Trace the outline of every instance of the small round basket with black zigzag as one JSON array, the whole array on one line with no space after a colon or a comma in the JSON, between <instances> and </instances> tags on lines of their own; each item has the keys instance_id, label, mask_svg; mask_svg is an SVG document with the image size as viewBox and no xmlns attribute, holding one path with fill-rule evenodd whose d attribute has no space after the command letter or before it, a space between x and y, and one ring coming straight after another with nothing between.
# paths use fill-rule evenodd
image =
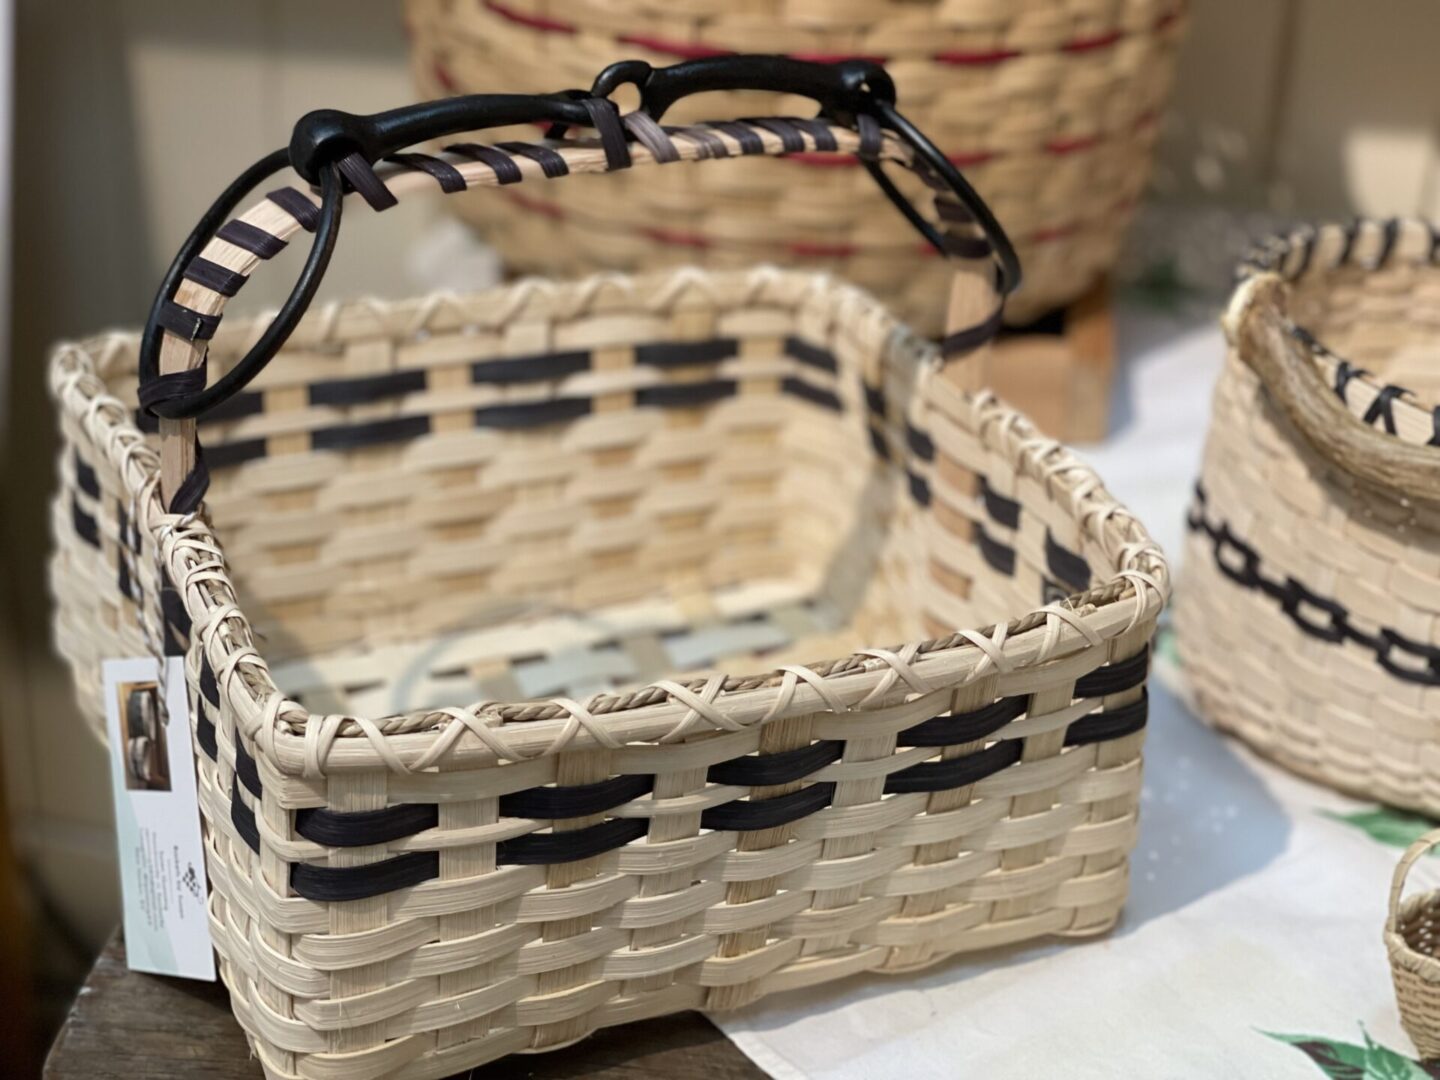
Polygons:
<instances>
[{"instance_id":1,"label":"small round basket with black zigzag","mask_svg":"<svg viewBox=\"0 0 1440 1080\"><path fill-rule=\"evenodd\" d=\"M265 158L206 218L162 290L146 336L112 335L57 349L50 374L65 436L54 522L58 642L97 726L100 659L160 648L184 654L208 851L211 928L234 1009L270 1077L442 1077L509 1053L563 1047L599 1027L691 1008L720 1009L865 970L906 971L961 953L1042 937L1095 935L1114 925L1125 899L1140 791L1148 644L1169 587L1163 556L1090 469L992 396L967 387L965 360L996 333L1005 282L1004 236L943 157L886 103L884 72L739 57L683 70L619 67L659 102L670 87L743 81L844 98L832 115L661 128L657 108L621 116L604 94L457 99L392 118L323 117L296 133L289 160L319 188L282 186L228 223L228 205L286 156ZM525 282L485 295L328 306L299 321L308 294L272 321L219 324L224 304L269 257L310 230L325 256L344 206L383 209L413 191L475 189L625 168L701 168L703 158L858 153L870 167L913 168L941 191L941 221L908 209L955 263L954 332L940 348L910 333L868 296L827 277L766 268ZM434 154L392 153L385 141L520 122L527 115L565 125L542 143L456 143Z\"/></svg>"},{"instance_id":2,"label":"small round basket with black zigzag","mask_svg":"<svg viewBox=\"0 0 1440 1080\"><path fill-rule=\"evenodd\" d=\"M1350 793L1440 816L1440 337L1440 234L1427 222L1390 220L1303 230L1264 245L1247 261L1225 322L1230 352L1215 394L1212 424L1190 518L1182 600L1176 611L1178 645L1199 706L1206 717L1291 769Z\"/></svg>"}]
</instances>

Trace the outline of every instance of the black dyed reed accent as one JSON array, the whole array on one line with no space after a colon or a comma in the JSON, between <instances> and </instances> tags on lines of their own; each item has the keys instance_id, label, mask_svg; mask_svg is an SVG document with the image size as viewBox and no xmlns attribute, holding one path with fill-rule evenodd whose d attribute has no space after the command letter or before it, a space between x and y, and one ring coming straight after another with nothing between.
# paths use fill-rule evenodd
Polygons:
<instances>
[{"instance_id":1,"label":"black dyed reed accent","mask_svg":"<svg viewBox=\"0 0 1440 1080\"><path fill-rule=\"evenodd\" d=\"M1003 324L1003 305L979 324L950 333L941 340L940 349L942 356L948 359L957 358L973 351L993 339L999 332Z\"/></svg>"},{"instance_id":2,"label":"black dyed reed accent","mask_svg":"<svg viewBox=\"0 0 1440 1080\"><path fill-rule=\"evenodd\" d=\"M804 152L806 147L803 135L795 125L786 120L775 118L746 118L743 122L763 129L779 137L785 154Z\"/></svg>"},{"instance_id":3,"label":"black dyed reed accent","mask_svg":"<svg viewBox=\"0 0 1440 1080\"><path fill-rule=\"evenodd\" d=\"M199 363L193 368L161 375L154 379L140 384L138 392L138 404L142 410L147 411L154 405L196 393L204 389L207 379L207 367L206 358L203 354Z\"/></svg>"},{"instance_id":4,"label":"black dyed reed accent","mask_svg":"<svg viewBox=\"0 0 1440 1080\"><path fill-rule=\"evenodd\" d=\"M636 391L635 400L637 406L675 407L698 406L734 396L738 385L734 379L721 379L697 383L671 383L642 388Z\"/></svg>"},{"instance_id":5,"label":"black dyed reed accent","mask_svg":"<svg viewBox=\"0 0 1440 1080\"><path fill-rule=\"evenodd\" d=\"M371 376L311 383L308 389L308 402L314 406L339 406L365 404L422 391L426 388L426 372L421 369L395 371Z\"/></svg>"},{"instance_id":6,"label":"black dyed reed accent","mask_svg":"<svg viewBox=\"0 0 1440 1080\"><path fill-rule=\"evenodd\" d=\"M765 145L761 136L749 125L738 121L712 122L709 127L731 137L738 142L743 155L763 154L765 150Z\"/></svg>"},{"instance_id":7,"label":"black dyed reed accent","mask_svg":"<svg viewBox=\"0 0 1440 1080\"><path fill-rule=\"evenodd\" d=\"M789 336L784 339L783 348L784 355L807 365L833 374L838 371L838 363L834 354L827 349L813 345L795 336Z\"/></svg>"},{"instance_id":8,"label":"black dyed reed accent","mask_svg":"<svg viewBox=\"0 0 1440 1080\"><path fill-rule=\"evenodd\" d=\"M301 809L295 811L295 832L304 838L330 847L358 847L382 844L408 837L438 826L438 805L431 803L397 805L373 810L341 812L325 808Z\"/></svg>"},{"instance_id":9,"label":"black dyed reed accent","mask_svg":"<svg viewBox=\"0 0 1440 1080\"><path fill-rule=\"evenodd\" d=\"M1432 416L1432 435L1425 445L1432 446L1440 446L1440 404L1433 409Z\"/></svg>"},{"instance_id":10,"label":"black dyed reed accent","mask_svg":"<svg viewBox=\"0 0 1440 1080\"><path fill-rule=\"evenodd\" d=\"M834 411L843 412L843 404L838 395L831 391L814 385L796 377L787 376L781 380L781 390L784 394L802 399L810 403Z\"/></svg>"},{"instance_id":11,"label":"black dyed reed accent","mask_svg":"<svg viewBox=\"0 0 1440 1080\"><path fill-rule=\"evenodd\" d=\"M906 427L906 440L908 448L913 455L923 461L928 462L933 461L935 454L934 442L928 434L907 422Z\"/></svg>"},{"instance_id":12,"label":"black dyed reed accent","mask_svg":"<svg viewBox=\"0 0 1440 1080\"><path fill-rule=\"evenodd\" d=\"M359 151L351 153L340 159L337 166L342 176L369 206L373 210L377 212L384 211L398 204L398 200L375 171L371 164Z\"/></svg>"},{"instance_id":13,"label":"black dyed reed accent","mask_svg":"<svg viewBox=\"0 0 1440 1080\"><path fill-rule=\"evenodd\" d=\"M117 589L121 595L139 602L140 598L134 595L132 581L129 568L129 559L122 554L117 559Z\"/></svg>"},{"instance_id":14,"label":"black dyed reed accent","mask_svg":"<svg viewBox=\"0 0 1440 1080\"><path fill-rule=\"evenodd\" d=\"M204 417L199 418L199 423L203 425L219 422L228 422L264 412L264 394L259 391L243 391L226 400L218 403L206 412Z\"/></svg>"},{"instance_id":15,"label":"black dyed reed accent","mask_svg":"<svg viewBox=\"0 0 1440 1080\"><path fill-rule=\"evenodd\" d=\"M445 146L446 151L483 163L492 169L500 186L518 182L524 178L518 165L511 156L494 147L476 143L460 143Z\"/></svg>"},{"instance_id":16,"label":"black dyed reed accent","mask_svg":"<svg viewBox=\"0 0 1440 1080\"><path fill-rule=\"evenodd\" d=\"M824 152L834 152L838 150L838 143L830 126L822 121L811 119L791 118L790 123L810 136L817 150Z\"/></svg>"},{"instance_id":17,"label":"black dyed reed accent","mask_svg":"<svg viewBox=\"0 0 1440 1080\"><path fill-rule=\"evenodd\" d=\"M187 648L192 627L192 621L178 592L167 579L161 590L161 605L166 629L165 656L183 656Z\"/></svg>"},{"instance_id":18,"label":"black dyed reed accent","mask_svg":"<svg viewBox=\"0 0 1440 1080\"><path fill-rule=\"evenodd\" d=\"M320 211L316 204L302 193L291 187L283 187L267 193L266 198L294 218L304 231L313 233L320 224Z\"/></svg>"},{"instance_id":19,"label":"black dyed reed accent","mask_svg":"<svg viewBox=\"0 0 1440 1080\"><path fill-rule=\"evenodd\" d=\"M549 820L574 818L603 813L625 804L650 792L653 786L653 775L623 775L590 784L536 788L501 796L499 800L500 816Z\"/></svg>"},{"instance_id":20,"label":"black dyed reed accent","mask_svg":"<svg viewBox=\"0 0 1440 1080\"><path fill-rule=\"evenodd\" d=\"M85 512L81 507L78 499L72 497L72 521L75 532L80 539L97 548L101 546L98 526L95 517Z\"/></svg>"},{"instance_id":21,"label":"black dyed reed accent","mask_svg":"<svg viewBox=\"0 0 1440 1080\"><path fill-rule=\"evenodd\" d=\"M218 709L220 700L217 680L209 660L202 650L199 672L199 687L201 695L208 704Z\"/></svg>"},{"instance_id":22,"label":"black dyed reed accent","mask_svg":"<svg viewBox=\"0 0 1440 1080\"><path fill-rule=\"evenodd\" d=\"M860 114L855 117L856 125L860 138L857 156L863 160L877 160L883 144L883 135L878 121L872 116L868 114Z\"/></svg>"},{"instance_id":23,"label":"black dyed reed accent","mask_svg":"<svg viewBox=\"0 0 1440 1080\"><path fill-rule=\"evenodd\" d=\"M218 761L218 752L217 733L215 725L205 714L203 709L198 709L196 719L196 740L201 749L211 760Z\"/></svg>"},{"instance_id":24,"label":"black dyed reed accent","mask_svg":"<svg viewBox=\"0 0 1440 1080\"><path fill-rule=\"evenodd\" d=\"M1084 717L1072 723L1066 731L1065 745L1076 746L1122 738L1143 729L1146 725L1148 717L1148 695L1143 695L1134 702L1110 708L1100 713Z\"/></svg>"},{"instance_id":25,"label":"black dyed reed accent","mask_svg":"<svg viewBox=\"0 0 1440 1080\"><path fill-rule=\"evenodd\" d=\"M270 259L282 251L287 245L285 241L249 223L235 218L227 223L215 234L218 238L234 245L262 259Z\"/></svg>"},{"instance_id":26,"label":"black dyed reed accent","mask_svg":"<svg viewBox=\"0 0 1440 1080\"><path fill-rule=\"evenodd\" d=\"M975 523L975 539L981 555L989 566L998 572L1012 577L1015 572L1016 553L1014 548L1004 544L990 537L982 525Z\"/></svg>"},{"instance_id":27,"label":"black dyed reed accent","mask_svg":"<svg viewBox=\"0 0 1440 1080\"><path fill-rule=\"evenodd\" d=\"M81 491L92 498L98 498L100 494L100 487L97 475L93 467L83 460L77 450L73 456L73 462L76 484Z\"/></svg>"},{"instance_id":28,"label":"black dyed reed accent","mask_svg":"<svg viewBox=\"0 0 1440 1080\"><path fill-rule=\"evenodd\" d=\"M573 420L589 414L593 406L589 398L565 398L559 399L478 407L474 412L474 422L477 427L517 430Z\"/></svg>"},{"instance_id":29,"label":"black dyed reed accent","mask_svg":"<svg viewBox=\"0 0 1440 1080\"><path fill-rule=\"evenodd\" d=\"M1409 393L1405 388L1395 385L1384 385L1380 390L1362 417L1363 423L1372 424L1382 419L1384 431L1394 436L1397 432L1393 411L1393 401Z\"/></svg>"},{"instance_id":30,"label":"black dyed reed accent","mask_svg":"<svg viewBox=\"0 0 1440 1080\"><path fill-rule=\"evenodd\" d=\"M1388 262L1392 255L1398 238L1400 224L1398 219L1391 217L1384 222L1382 228L1382 245L1374 263L1377 268L1382 267Z\"/></svg>"},{"instance_id":31,"label":"black dyed reed accent","mask_svg":"<svg viewBox=\"0 0 1440 1080\"><path fill-rule=\"evenodd\" d=\"M207 341L213 338L221 320L221 316L217 314L203 314L170 300L162 304L155 322L165 330L187 341Z\"/></svg>"},{"instance_id":32,"label":"black dyed reed accent","mask_svg":"<svg viewBox=\"0 0 1440 1080\"><path fill-rule=\"evenodd\" d=\"M545 354L514 358L476 361L471 367L471 381L478 384L504 384L552 380L587 371L591 368L591 353L577 351L572 352Z\"/></svg>"},{"instance_id":33,"label":"black dyed reed accent","mask_svg":"<svg viewBox=\"0 0 1440 1080\"><path fill-rule=\"evenodd\" d=\"M267 452L266 441L263 437L210 445L206 448L207 462L218 468L231 467L247 461L265 457Z\"/></svg>"},{"instance_id":34,"label":"black dyed reed accent","mask_svg":"<svg viewBox=\"0 0 1440 1080\"><path fill-rule=\"evenodd\" d=\"M569 173L568 165L563 155L551 148L523 142L504 142L496 144L499 149L528 158L540 164L545 177L551 179L561 178Z\"/></svg>"},{"instance_id":35,"label":"black dyed reed accent","mask_svg":"<svg viewBox=\"0 0 1440 1080\"><path fill-rule=\"evenodd\" d=\"M1054 578L1076 590L1082 590L1090 586L1091 574L1088 562L1081 556L1061 546L1047 528L1045 548L1047 566Z\"/></svg>"},{"instance_id":36,"label":"black dyed reed accent","mask_svg":"<svg viewBox=\"0 0 1440 1080\"><path fill-rule=\"evenodd\" d=\"M614 171L629 168L632 163L623 123L617 106L612 101L590 97L584 97L582 103L590 117L591 125L598 133L605 156L607 169Z\"/></svg>"},{"instance_id":37,"label":"black dyed reed accent","mask_svg":"<svg viewBox=\"0 0 1440 1080\"><path fill-rule=\"evenodd\" d=\"M988 239L981 235L951 232L946 231L942 236L943 244L946 254L959 259L972 260L987 259L991 257L993 249Z\"/></svg>"},{"instance_id":38,"label":"black dyed reed accent","mask_svg":"<svg viewBox=\"0 0 1440 1080\"><path fill-rule=\"evenodd\" d=\"M1340 399L1348 404L1347 393L1349 383L1356 378L1370 375L1367 370L1353 365L1342 359L1337 362L1335 374L1334 388L1335 392ZM1319 351L1321 347L1311 337L1308 343L1313 351ZM1310 335L1297 328L1297 336L1304 334L1303 340Z\"/></svg>"},{"instance_id":39,"label":"black dyed reed accent","mask_svg":"<svg viewBox=\"0 0 1440 1080\"><path fill-rule=\"evenodd\" d=\"M892 773L886 779L883 791L887 794L939 791L969 785L1006 768L1020 760L1023 740L1013 739L998 742L984 750L957 758L921 763Z\"/></svg>"},{"instance_id":40,"label":"black dyed reed accent","mask_svg":"<svg viewBox=\"0 0 1440 1080\"><path fill-rule=\"evenodd\" d=\"M929 506L931 501L931 491L927 480L917 473L907 470L907 477L909 492L916 503L923 507Z\"/></svg>"},{"instance_id":41,"label":"black dyed reed accent","mask_svg":"<svg viewBox=\"0 0 1440 1080\"><path fill-rule=\"evenodd\" d=\"M443 193L449 194L465 190L467 185L462 174L452 164L432 155L417 153L400 153L389 156L386 160L418 171L423 171L437 181Z\"/></svg>"},{"instance_id":42,"label":"black dyed reed accent","mask_svg":"<svg viewBox=\"0 0 1440 1080\"><path fill-rule=\"evenodd\" d=\"M868 432L872 448L878 457L887 462L891 460L891 451L888 440L880 430L874 427L868 427Z\"/></svg>"},{"instance_id":43,"label":"black dyed reed accent","mask_svg":"<svg viewBox=\"0 0 1440 1080\"><path fill-rule=\"evenodd\" d=\"M693 342L665 342L640 345L635 348L635 363L664 368L690 365L715 363L735 358L738 354L738 340L731 338L717 338Z\"/></svg>"},{"instance_id":44,"label":"black dyed reed accent","mask_svg":"<svg viewBox=\"0 0 1440 1080\"><path fill-rule=\"evenodd\" d=\"M1101 697L1122 692L1143 684L1148 671L1149 646L1147 646L1133 656L1099 668L1077 679L1074 690L1075 698L1086 698Z\"/></svg>"},{"instance_id":45,"label":"black dyed reed accent","mask_svg":"<svg viewBox=\"0 0 1440 1080\"><path fill-rule=\"evenodd\" d=\"M998 524L1012 529L1019 526L1020 504L1014 500L999 494L991 488L986 477L980 476L980 491L982 502L989 517Z\"/></svg>"},{"instance_id":46,"label":"black dyed reed accent","mask_svg":"<svg viewBox=\"0 0 1440 1080\"><path fill-rule=\"evenodd\" d=\"M730 157L729 145L715 133L698 128L665 126L661 129L669 136L679 136L687 139L697 146L699 160Z\"/></svg>"},{"instance_id":47,"label":"black dyed reed accent","mask_svg":"<svg viewBox=\"0 0 1440 1080\"><path fill-rule=\"evenodd\" d=\"M418 416L396 417L316 430L312 434L312 448L319 450L332 450L349 449L411 439L430 433L430 417L425 415Z\"/></svg>"},{"instance_id":48,"label":"black dyed reed accent","mask_svg":"<svg viewBox=\"0 0 1440 1080\"><path fill-rule=\"evenodd\" d=\"M232 777L230 812L231 822L241 839L253 852L260 853L260 836L254 812L242 802L237 779Z\"/></svg>"},{"instance_id":49,"label":"black dyed reed accent","mask_svg":"<svg viewBox=\"0 0 1440 1080\"><path fill-rule=\"evenodd\" d=\"M947 746L979 741L993 734L1025 713L1030 699L1026 695L997 700L989 705L963 713L936 717L904 730L897 735L897 744L903 746Z\"/></svg>"},{"instance_id":50,"label":"black dyed reed accent","mask_svg":"<svg viewBox=\"0 0 1440 1080\"><path fill-rule=\"evenodd\" d=\"M702 811L701 828L717 830L749 831L780 826L808 816L828 806L834 794L835 783L826 782L813 784L791 793L766 799L736 800Z\"/></svg>"},{"instance_id":51,"label":"black dyed reed accent","mask_svg":"<svg viewBox=\"0 0 1440 1080\"><path fill-rule=\"evenodd\" d=\"M878 416L884 416L887 411L887 400L884 388L865 384L864 389L865 402L868 410Z\"/></svg>"},{"instance_id":52,"label":"black dyed reed accent","mask_svg":"<svg viewBox=\"0 0 1440 1080\"><path fill-rule=\"evenodd\" d=\"M602 854L643 837L648 830L649 822L643 818L616 818L587 827L560 832L536 833L500 842L496 846L496 859L499 864L537 865L572 862Z\"/></svg>"},{"instance_id":53,"label":"black dyed reed accent","mask_svg":"<svg viewBox=\"0 0 1440 1080\"><path fill-rule=\"evenodd\" d=\"M823 740L786 751L739 757L710 766L706 777L711 783L753 787L777 785L801 780L842 757L844 743L837 740Z\"/></svg>"},{"instance_id":54,"label":"black dyed reed accent","mask_svg":"<svg viewBox=\"0 0 1440 1080\"><path fill-rule=\"evenodd\" d=\"M184 274L185 278L226 297L234 297L248 280L246 276L205 258L196 256L188 266Z\"/></svg>"},{"instance_id":55,"label":"black dyed reed accent","mask_svg":"<svg viewBox=\"0 0 1440 1080\"><path fill-rule=\"evenodd\" d=\"M1283 580L1269 575L1257 551L1230 530L1227 523L1212 524L1204 518L1206 503L1204 490L1197 485L1194 504L1186 522L1190 530L1207 535L1213 546L1214 560L1221 573L1239 586L1256 591L1278 603L1296 626L1308 635L1332 643L1352 643L1372 653L1380 667L1398 679L1424 686L1440 686L1440 648L1417 642L1391 628L1380 627L1372 634L1350 622L1348 610L1338 602L1320 595L1287 576ZM1315 617L1322 612L1326 620Z\"/></svg>"},{"instance_id":56,"label":"black dyed reed accent","mask_svg":"<svg viewBox=\"0 0 1440 1080\"><path fill-rule=\"evenodd\" d=\"M236 761L235 766L235 774L242 785L257 799L263 796L263 786L260 778L256 761L245 749L241 741L237 738L234 743Z\"/></svg>"},{"instance_id":57,"label":"black dyed reed accent","mask_svg":"<svg viewBox=\"0 0 1440 1080\"><path fill-rule=\"evenodd\" d=\"M416 885L438 876L439 852L410 852L382 861L354 867L332 867L298 863L290 865L290 887L298 896L318 902L334 902L365 899Z\"/></svg>"}]
</instances>

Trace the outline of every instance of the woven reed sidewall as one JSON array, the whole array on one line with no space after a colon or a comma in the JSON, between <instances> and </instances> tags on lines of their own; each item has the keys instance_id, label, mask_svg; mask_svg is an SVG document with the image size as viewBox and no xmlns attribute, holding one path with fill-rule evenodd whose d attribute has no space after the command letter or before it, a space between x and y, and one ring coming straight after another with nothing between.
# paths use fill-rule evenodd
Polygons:
<instances>
[{"instance_id":1,"label":"woven reed sidewall","mask_svg":"<svg viewBox=\"0 0 1440 1080\"><path fill-rule=\"evenodd\" d=\"M1429 892L1411 897L1400 905L1397 918L1386 929L1385 938L1402 1024L1414 1043L1421 1058L1428 1061L1440 1058L1440 960L1435 955L1437 929L1440 930L1440 894Z\"/></svg>"},{"instance_id":2,"label":"woven reed sidewall","mask_svg":"<svg viewBox=\"0 0 1440 1080\"><path fill-rule=\"evenodd\" d=\"M1324 460L1300 437L1264 393L1254 372L1232 349L1215 392L1212 422L1190 524L1177 625L1182 658L1204 717L1296 772L1356 795L1440 816L1440 515L1432 504L1404 505ZM1440 443L1440 357L1435 346L1440 325L1440 276L1431 226L1421 222L1363 223L1299 233L1273 244L1256 263L1291 280L1290 318L1324 345L1311 358L1354 415L1412 444ZM1385 388L1411 386L1415 395Z\"/></svg>"},{"instance_id":3,"label":"woven reed sidewall","mask_svg":"<svg viewBox=\"0 0 1440 1080\"><path fill-rule=\"evenodd\" d=\"M561 84L585 86L617 56L634 56L661 67L712 50L779 52L824 59L858 55L883 59L905 91L899 105L964 171L1009 229L1026 269L1026 284L1007 308L1011 322L1022 323L1079 297L1114 264L1134 208L1147 184L1158 126L1169 95L1186 16L1184 0L1097 0L1059 5L1043 0L996 5L988 0L861 3L687 3L680 8L641 0L557 5L544 0L407 0L415 79L423 97L502 90L540 92ZM520 271L572 275L577 268L633 271L687 263L734 269L759 261L823 267L873 292L922 333L943 330L933 298L944 290L947 273L858 166L799 155L749 168L637 176L540 191L484 193L452 204ZM811 102L758 93L711 94L680 102L664 119L671 124L713 116L804 115Z\"/></svg>"},{"instance_id":4,"label":"woven reed sidewall","mask_svg":"<svg viewBox=\"0 0 1440 1080\"><path fill-rule=\"evenodd\" d=\"M57 349L50 370L64 437L53 518L57 641L97 730L100 660L146 653L142 616L184 654L206 839L211 929L235 1012L270 1077L443 1077L510 1053L561 1047L600 1027L689 1008L720 1009L861 971L908 971L948 956L1046 936L1090 936L1110 928L1124 903L1140 793L1148 643L1169 589L1164 557L1089 468L992 396L964 391L962 372L865 294L826 277L764 268L736 273L678 272L559 285L535 280L485 295L334 306L310 314L272 365L200 425L211 482L203 516L164 514L154 493L160 455L136 424L137 337L119 334ZM274 194L247 210L227 236L271 252L303 227ZM262 325L224 322L207 350L212 379L236 362ZM245 275L263 259L221 236L204 250ZM402 165L384 174L392 194L435 188L432 174ZM564 149L571 173L608 167L597 146ZM472 185L499 182L492 163L448 161Z\"/></svg>"}]
</instances>

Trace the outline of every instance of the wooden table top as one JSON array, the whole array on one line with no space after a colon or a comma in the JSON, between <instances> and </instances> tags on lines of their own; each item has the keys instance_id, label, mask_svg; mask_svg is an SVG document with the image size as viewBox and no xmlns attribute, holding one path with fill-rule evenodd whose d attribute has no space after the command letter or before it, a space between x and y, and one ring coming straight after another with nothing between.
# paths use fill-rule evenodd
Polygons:
<instances>
[{"instance_id":1,"label":"wooden table top","mask_svg":"<svg viewBox=\"0 0 1440 1080\"><path fill-rule=\"evenodd\" d=\"M45 1080L105 1080L142 1077L152 1080L254 1080L264 1076L258 1061L251 1058L244 1034L231 1014L224 986L130 972L125 966L124 947L117 931L98 958L51 1049L44 1071ZM576 1046L546 1054L513 1056L469 1072L468 1080L556 1080L581 1076L604 1080L754 1080L765 1075L700 1014L684 1014L602 1030Z\"/></svg>"}]
</instances>

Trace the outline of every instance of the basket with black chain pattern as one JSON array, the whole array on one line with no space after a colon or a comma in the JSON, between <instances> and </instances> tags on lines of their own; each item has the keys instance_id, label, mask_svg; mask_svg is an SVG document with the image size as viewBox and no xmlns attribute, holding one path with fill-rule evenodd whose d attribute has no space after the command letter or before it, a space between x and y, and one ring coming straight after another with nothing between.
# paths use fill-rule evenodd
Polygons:
<instances>
[{"instance_id":1,"label":"basket with black chain pattern","mask_svg":"<svg viewBox=\"0 0 1440 1080\"><path fill-rule=\"evenodd\" d=\"M1044 936L1091 936L1113 925L1125 899L1140 790L1148 643L1169 587L1164 558L1091 470L992 396L967 385L966 357L986 348L1019 270L1003 233L949 161L899 114L883 68L739 57L656 70L634 62L608 68L591 93L463 98L371 117L316 113L223 195L175 259L144 336L112 335L57 349L50 375L65 438L54 521L58 641L96 723L100 658L146 652L146 625L185 658L207 845L212 933L235 1012L271 1077L440 1077L512 1052L560 1047L600 1027L688 1008L720 1009L863 970L906 971L951 955ZM304 318L348 202L383 210L404 195L797 152L856 155L922 234L954 262L953 332L939 348L913 335L868 296L824 276L763 268L529 282L477 296L327 306ZM680 95L741 86L814 97L822 114L662 128L658 118ZM225 304L267 260L307 231L314 247L292 298L273 320L219 326ZM543 143L455 143L432 155L403 148L453 132L527 121L554 124ZM896 194L885 168L911 168L937 191L939 225ZM231 220L249 188L288 163L311 185L282 186ZM641 109L621 116L609 93L627 81L640 87Z\"/></svg>"},{"instance_id":2,"label":"basket with black chain pattern","mask_svg":"<svg viewBox=\"0 0 1440 1080\"><path fill-rule=\"evenodd\" d=\"M1179 645L1201 712L1287 767L1350 793L1440 815L1440 404L1440 235L1428 222L1390 220L1303 230L1261 246L1245 265L1225 323L1231 350L1215 394L1212 424L1189 524L1183 600L1176 612Z\"/></svg>"}]
</instances>

